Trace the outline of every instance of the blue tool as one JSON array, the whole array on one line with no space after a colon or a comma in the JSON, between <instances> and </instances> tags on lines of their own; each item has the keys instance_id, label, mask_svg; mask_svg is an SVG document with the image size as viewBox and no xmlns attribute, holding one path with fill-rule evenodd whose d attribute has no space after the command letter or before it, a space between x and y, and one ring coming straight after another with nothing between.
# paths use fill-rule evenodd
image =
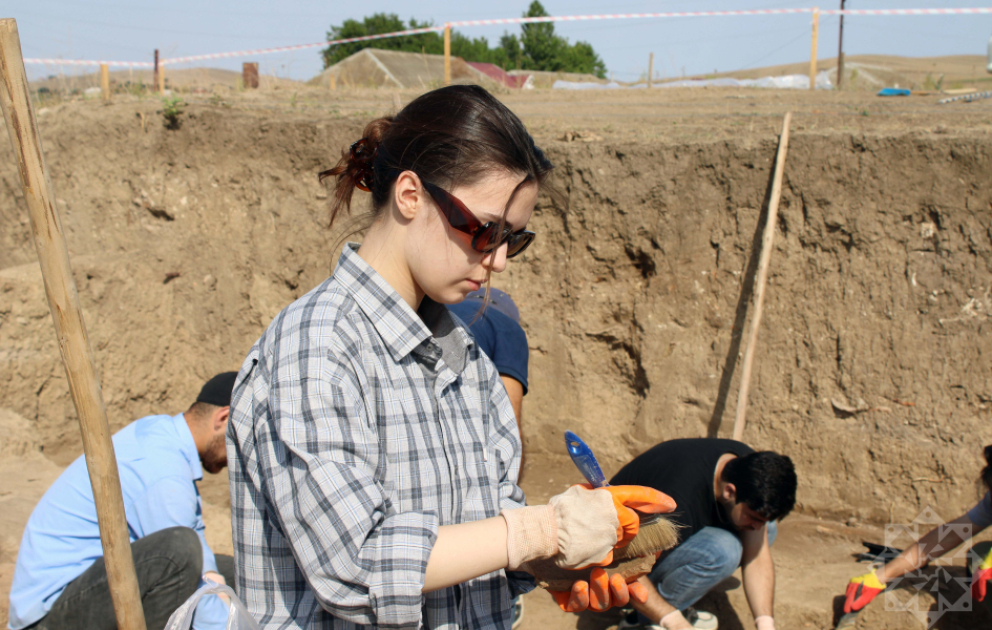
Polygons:
<instances>
[{"instance_id":1,"label":"blue tool","mask_svg":"<svg viewBox=\"0 0 992 630\"><path fill-rule=\"evenodd\" d=\"M566 448L573 462L585 478L593 488L600 488L609 485L591 449L574 433L566 430L565 435Z\"/></svg>"}]
</instances>

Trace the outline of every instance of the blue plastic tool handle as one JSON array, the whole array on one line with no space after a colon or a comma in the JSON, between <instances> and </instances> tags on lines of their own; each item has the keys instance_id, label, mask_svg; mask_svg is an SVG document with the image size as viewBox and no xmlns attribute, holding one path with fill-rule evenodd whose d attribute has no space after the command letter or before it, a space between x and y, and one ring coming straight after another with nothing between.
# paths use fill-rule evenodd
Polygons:
<instances>
[{"instance_id":1,"label":"blue plastic tool handle","mask_svg":"<svg viewBox=\"0 0 992 630\"><path fill-rule=\"evenodd\" d=\"M609 485L591 449L574 433L566 430L565 435L566 448L573 462L588 482L595 488L603 487Z\"/></svg>"}]
</instances>

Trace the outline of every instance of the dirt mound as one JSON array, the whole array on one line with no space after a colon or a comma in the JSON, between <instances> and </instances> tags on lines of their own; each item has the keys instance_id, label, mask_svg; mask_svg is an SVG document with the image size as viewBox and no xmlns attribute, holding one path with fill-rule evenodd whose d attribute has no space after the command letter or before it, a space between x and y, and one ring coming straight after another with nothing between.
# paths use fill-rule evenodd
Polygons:
<instances>
[{"instance_id":1,"label":"dirt mound","mask_svg":"<svg viewBox=\"0 0 992 630\"><path fill-rule=\"evenodd\" d=\"M992 259L992 143L982 138L906 134L874 137L799 132L792 139L751 401L748 440L790 454L799 464L803 510L875 520L911 516L925 504L952 511L971 501L992 400L989 326ZM315 117L293 112L267 116L206 106L193 108L179 132L139 123L131 104L108 108L78 104L42 117L46 148L89 329L114 426L153 411L184 409L206 376L238 366L247 349L278 310L325 278L336 258L335 235L326 231L326 195L315 178L361 130L362 119L315 122ZM737 361L775 142L747 140L679 145L544 142L559 168L559 184L568 192L569 211L542 203L533 223L542 236L498 281L521 305L532 348L532 392L527 401L526 442L531 452L558 452L563 428L579 431L614 466L663 438L716 434L736 398ZM0 180L10 193L0 198L0 377L9 383L0 402L32 421L47 455L60 459L78 452L78 433L47 310L10 149L3 146Z\"/></svg>"},{"instance_id":2,"label":"dirt mound","mask_svg":"<svg viewBox=\"0 0 992 630\"><path fill-rule=\"evenodd\" d=\"M749 444L790 454L798 467L800 513L865 522L908 522L927 504L947 519L959 514L979 497L975 482L992 412L992 140L982 103L940 116L925 101L864 106L843 95L711 91L628 95L508 95L557 165L557 183L568 194L568 211L543 199L532 222L538 241L495 282L519 303L531 346L531 380L524 421L525 447L543 467L529 469L528 492L537 497L578 477L562 458L562 431L572 428L594 446L608 472L659 440L729 433L736 401L739 362L774 155L776 118L785 107L799 107L789 154L745 435ZM306 109L192 103L178 131L163 128L157 102L66 103L40 116L42 135L113 429L145 414L182 411L211 374L238 367L251 344L280 309L327 277L337 257L338 232L327 231L327 199L314 174L334 162L373 113L394 108L396 94L359 92L332 102L361 114L343 114L318 100ZM78 430L35 257L13 155L2 141L0 155L0 364L2 427L11 426L0 464L45 470L45 488L55 473L80 453ZM792 621L827 628L832 616L820 579L809 580L806 546L782 544L783 583ZM38 491L30 490L0 526L6 563ZM229 544L223 482L204 494L219 549ZM558 140L578 120L604 139L589 143ZM829 573L838 594L857 569L845 556ZM830 537L811 526L802 535L814 547ZM828 549L857 548L853 529ZM723 602L746 618L739 590Z\"/></svg>"}]
</instances>

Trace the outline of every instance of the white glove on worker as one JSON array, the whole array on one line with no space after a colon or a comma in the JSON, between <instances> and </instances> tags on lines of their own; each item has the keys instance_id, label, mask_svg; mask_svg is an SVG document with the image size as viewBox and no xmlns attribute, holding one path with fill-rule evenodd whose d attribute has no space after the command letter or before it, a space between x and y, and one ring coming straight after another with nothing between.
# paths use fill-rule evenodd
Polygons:
<instances>
[{"instance_id":1,"label":"white glove on worker","mask_svg":"<svg viewBox=\"0 0 992 630\"><path fill-rule=\"evenodd\" d=\"M548 505L505 510L501 513L507 524L507 548L509 559L508 569L515 570L529 560L552 558L560 568L572 569L600 563L612 556L612 551L618 540L619 521L612 495L604 489L589 490L580 486L574 486L563 493L552 497Z\"/></svg>"}]
</instances>

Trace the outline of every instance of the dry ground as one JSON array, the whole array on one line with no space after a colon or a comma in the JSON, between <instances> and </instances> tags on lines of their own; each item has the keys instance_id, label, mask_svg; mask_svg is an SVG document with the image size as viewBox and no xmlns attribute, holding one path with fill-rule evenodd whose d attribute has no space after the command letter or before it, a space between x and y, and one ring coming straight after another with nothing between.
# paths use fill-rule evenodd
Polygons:
<instances>
[{"instance_id":1,"label":"dry ground","mask_svg":"<svg viewBox=\"0 0 992 630\"><path fill-rule=\"evenodd\" d=\"M569 462L555 452L563 428L558 405L578 397L555 383L581 380L584 364L602 379L605 400L619 404L618 414L629 414L638 418L633 428L624 424L622 437L603 438L605 467L614 471L632 453L647 448L660 433L643 417L642 401L678 407L677 421L665 430L666 437L705 434L711 406L718 400L714 381L694 375L691 386L679 385L678 393L665 389L665 377L675 382L684 372L718 372L730 344L729 319L743 289L725 278L726 287L716 284L716 272L693 249L692 225L665 223L656 238L664 250L659 255L651 253L641 226L629 234L618 224L600 232L585 224L595 203L607 208L628 208L661 196L661 208L678 208L679 198L688 206L720 208L716 200L729 200L746 187L750 202L734 201L739 209L759 206L769 174L767 168L785 111L792 111L796 148L786 172L793 178L785 220L813 225L824 201L802 195L819 172L839 191L851 175L843 170L845 160L885 159L888 171L862 167L869 174L845 194L843 207L828 212L821 235L807 227L798 247L794 230L784 237L780 260L798 261L782 265L812 270L802 276L783 272L775 284L796 296L823 276L839 285L837 302L857 302L860 286L853 279L880 273L868 264L882 249L869 249L857 237L870 232L865 217L869 211L854 202L860 188L884 181L887 192L900 186L911 187L914 179L929 180L929 168L946 181L952 171L972 200L943 206L936 195L937 216L957 226L958 213L969 207L981 221L988 222L987 148L992 143L992 100L937 105L938 95L883 99L865 92L766 91L749 89L656 90L583 92L538 91L500 96L526 122L540 144L569 164L569 191L595 191L572 213L580 219L563 230L593 242L597 238L618 239L633 246L616 254L608 249L586 251L586 243L576 246L569 260L580 269L571 277L572 293L554 287L545 295L528 293L535 303L548 305L550 320L570 318L564 333L535 313L527 331L532 337L532 392L526 401L524 431L529 458L523 484L532 502L541 501L578 479ZM148 288L149 301L162 292L185 291L183 282L190 282L189 293L177 293L169 301L151 302L140 315L168 323L179 303L200 301L213 286L205 277L201 288L199 280L206 273L195 266L166 288L159 286L161 271L181 267L186 259L171 258L154 244L155 239L170 247L198 229L185 223L186 196L168 191L169 182L183 178L182 168L204 174L189 186L209 188L211 173L226 168L220 163L196 164L196 152L251 145L268 147L264 134L275 124L275 134L285 129L295 130L291 141L306 144L312 120L339 130L342 137L352 137L371 116L391 113L417 93L374 90L338 91L336 93L309 87L276 85L256 92L217 88L212 95L189 94L184 131L169 136L162 128L157 99L119 96L107 107L94 101L39 101L42 133L56 171L55 185L61 196L69 197L70 247L85 252L86 278L78 280L89 313L103 313L101 304L130 305L133 298L132 276ZM755 383L754 418L768 417L768 426L755 427L754 439L789 452L801 463L800 508L784 522L775 548L779 628L829 628L834 620L839 597L849 577L864 572L851 558L860 549L860 540L883 541L882 525L895 508L894 521L903 522L923 504L940 502L949 519L968 508L976 497L971 484L978 471L975 446L992 441L987 429L989 392L981 383L992 383L988 366L988 324L962 331L976 351L962 371L978 374L977 394L960 394L966 388L948 380L955 388L957 403L921 388L915 391L933 403L934 409L903 408L890 400L888 412L835 418L829 406L795 400L807 395L804 383L788 384L788 392L771 396L761 392L780 391L782 385L769 374ZM51 341L41 292L17 236L25 227L15 221L21 202L0 206L0 236L7 252L0 270L0 360L18 363L18 370L7 370L8 392L0 399L0 407L11 407L37 427L45 427L42 435L23 437L21 445L0 449L0 475L7 481L0 492L0 593L8 590L19 536L34 503L63 466L79 452ZM278 287L262 290L257 269L245 273L239 266L227 299L252 313L251 324L237 328L237 314L220 307L219 323L195 323L196 331L181 334L182 321L167 329L190 346L148 346L163 353L187 352L236 328L238 343L252 342L274 307L312 286L327 271L326 261L309 262L299 269L279 269ZM114 424L120 427L127 419L148 412L176 412L200 378L170 364L157 367L178 384L153 390L127 383L131 366L114 366L109 356L130 349L140 353L134 345L115 346L121 332L100 327L131 326L92 318L91 338L102 354L100 359ZM672 361L684 355L707 358L705 369L686 362L675 365L650 363L650 357L668 357L677 346L626 338L615 330L623 320L641 312L622 304L608 308L596 300L597 283L608 280L615 293L661 286L660 303L701 304L698 311L684 312L671 317L679 323L679 335L692 336L694 345L678 346ZM103 169L128 171L132 192L121 193L121 204L128 209L126 227L122 215L114 215L115 229L126 235L112 245L124 269L116 275L102 266L99 250L111 228L100 225L101 212L117 212L117 206L89 210L90 200L117 196L109 184L86 184L85 160L93 160L96 154L76 153L87 141L109 156ZM673 173L684 155L727 155L726 164L746 163L758 154L753 182L742 175L728 176L723 189L706 179L676 182L674 174L665 192L645 185L640 169L655 177L647 162L659 160ZM748 218L739 212L736 227L711 232L709 224L698 248L709 257L714 249L725 252L738 272L746 270L757 214ZM617 620L609 616L562 615L543 592L528 595L526 629L606 628ZM204 481L205 516L209 539L218 553L231 553L225 475ZM827 340L837 348L837 357L812 357L802 369L813 372L837 368L839 388L853 400L858 391L858 367L845 366L851 355L840 356L843 336ZM719 611L723 628L753 627L740 587L708 598L701 607ZM876 371L910 374L913 366L893 359L899 350L865 341L860 363L882 362ZM324 199L310 183L262 192L262 207L284 208L278 196L297 194L311 203L305 208L316 216L324 203L312 199ZM840 308L829 304L830 294L800 297L800 303L770 307L784 319L796 314L809 321L813 311ZM558 273L555 252L542 242L527 262L535 273ZM981 263L987 237L979 230L972 243L978 263L974 273L983 287L990 281L987 263ZM568 355L569 371L556 372L555 362L562 363L557 337L573 340L589 357ZM776 356L796 364L796 359L774 339L784 325L772 324L765 359L771 362ZM581 426L596 427L604 408L597 397L575 417ZM661 261L655 273L653 256L674 258L695 276L669 278ZM899 169L898 156L910 147L927 154L925 166ZM0 153L5 195L17 197L9 153ZM693 287L704 286L721 300L723 316L710 304L705 310ZM713 172L712 180L720 183L725 163L715 159L692 167L691 172ZM928 156L949 147L951 155L966 155L966 169L942 171L953 158ZM219 369L236 362L243 352L236 344L216 342L227 353ZM139 181L142 173L165 168L167 175L160 188ZM969 417L964 442L948 419L949 412ZM525 272L511 272L502 287L525 291ZM164 208L176 219L167 224L147 216L143 208ZM270 238L268 234L281 234L274 217L271 228L259 229L242 239ZM848 266L846 257L864 246L869 262ZM892 613L890 628L915 627L905 614ZM951 372L952 359L944 360L944 371L927 377L927 382L943 382ZM977 615L961 620L962 627L987 627L988 619ZM227 171L221 189L240 187L237 170ZM47 363L38 371L47 375L37 382L34 372L24 370L43 355ZM958 255L946 247L965 227L950 230L942 254L946 260ZM293 168L312 172L318 161L309 155ZM816 402L828 394L824 384L810 381ZM814 266L834 256L846 261L840 268ZM170 166L132 161L164 155ZM126 252L148 247L150 264ZM824 147L844 146L847 153L823 157ZM933 302L933 318L939 316L936 291L919 299ZM914 317L923 312L918 304L898 305ZM537 218L562 235L556 217ZM872 453L873 464L859 468L863 449ZM622 168L609 165L632 157L643 162ZM711 197L698 197L694 186L712 187ZM211 208L222 209L241 200L219 199ZM919 220L908 221L907 235L919 233ZM814 435L832 430L823 444L812 444ZM964 352L955 346L945 352L961 360ZM854 316L840 309L831 317L850 320ZM322 151L324 163L338 151L333 147ZM864 237L871 244L886 239L874 233ZM961 306L955 302L941 317L950 317ZM146 187L152 197L138 199L138 189ZM576 386L576 389L596 389L593 380ZM843 246L830 246L831 238L846 238ZM899 318L882 319L882 326L895 326ZM187 138L181 148L168 144L179 137ZM719 249L734 239L740 244L728 250ZM898 478L913 475L912 488ZM243 181L260 186L249 172ZM250 139L249 145L239 145L239 134ZM710 322L710 327L694 327L693 321ZM703 223L710 220L691 216L686 221ZM623 303L624 296L617 293L608 299ZM949 617L943 621L945 629L955 627ZM846 440L830 451L831 440ZM241 216L227 230L251 217ZM669 243L662 231L683 245ZM941 486L947 477L961 481ZM893 389L885 395L894 398L901 394ZM922 314L918 326L930 325ZM0 599L0 619L7 605ZM204 257L209 245L199 244ZM623 362L640 361L634 368ZM909 376L901 386L912 386ZM917 483L915 477L935 482Z\"/></svg>"}]
</instances>

